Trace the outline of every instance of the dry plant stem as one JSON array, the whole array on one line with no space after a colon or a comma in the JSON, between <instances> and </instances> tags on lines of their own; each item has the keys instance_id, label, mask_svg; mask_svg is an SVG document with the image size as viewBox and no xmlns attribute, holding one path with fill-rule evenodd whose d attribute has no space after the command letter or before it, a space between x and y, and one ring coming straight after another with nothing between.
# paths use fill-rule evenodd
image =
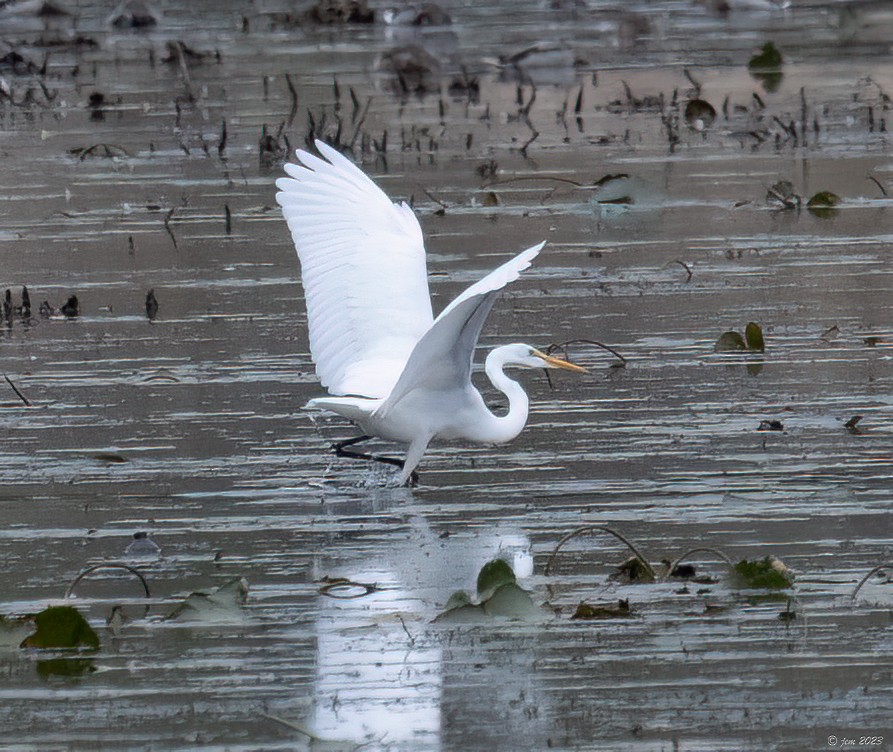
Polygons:
<instances>
[{"instance_id":1,"label":"dry plant stem","mask_svg":"<svg viewBox=\"0 0 893 752\"><path fill-rule=\"evenodd\" d=\"M80 581L89 574L101 569L122 569L127 571L136 576L140 581L143 587L146 599L151 597L149 587L143 575L135 568L123 563L102 563L87 568L81 571L67 589L64 598L67 599L72 596L75 588Z\"/></svg>"},{"instance_id":2,"label":"dry plant stem","mask_svg":"<svg viewBox=\"0 0 893 752\"><path fill-rule=\"evenodd\" d=\"M862 578L854 589L850 597L850 601L855 601L857 595L860 590L871 577L873 575L880 570L893 568L893 561L889 561L876 566L872 569Z\"/></svg>"},{"instance_id":3,"label":"dry plant stem","mask_svg":"<svg viewBox=\"0 0 893 752\"><path fill-rule=\"evenodd\" d=\"M615 537L627 546L638 560L643 564L649 574L653 579L657 580L658 578L652 566L647 560L627 538L617 531L607 526L594 525L580 527L570 532L560 539L552 553L546 565L544 574L548 576L551 572L552 565L560 549L569 541L573 538L585 532L598 531L605 532Z\"/></svg>"},{"instance_id":4,"label":"dry plant stem","mask_svg":"<svg viewBox=\"0 0 893 752\"><path fill-rule=\"evenodd\" d=\"M21 399L25 406L31 406L30 402L22 393L16 386L8 376L4 374L4 378L5 380L13 390L17 396Z\"/></svg>"},{"instance_id":5,"label":"dry plant stem","mask_svg":"<svg viewBox=\"0 0 893 752\"><path fill-rule=\"evenodd\" d=\"M734 565L730 558L723 552L713 548L703 547L697 547L686 552L673 561L670 566L668 571L667 578L673 572L680 563L690 556L696 553L709 553L715 555L726 563L730 569L734 568Z\"/></svg>"},{"instance_id":6,"label":"dry plant stem","mask_svg":"<svg viewBox=\"0 0 893 752\"><path fill-rule=\"evenodd\" d=\"M587 344L595 346L605 350L616 357L625 364L627 359L611 347L597 341L585 339L575 339L561 343L549 345L546 351L547 355L556 350L561 350L566 354L566 347L573 344Z\"/></svg>"}]
</instances>

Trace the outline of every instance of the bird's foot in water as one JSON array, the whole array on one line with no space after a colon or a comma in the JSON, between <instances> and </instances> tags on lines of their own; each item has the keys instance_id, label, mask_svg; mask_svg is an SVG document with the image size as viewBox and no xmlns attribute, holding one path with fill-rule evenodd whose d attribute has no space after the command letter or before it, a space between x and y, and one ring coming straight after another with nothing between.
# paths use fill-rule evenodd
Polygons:
<instances>
[{"instance_id":1,"label":"bird's foot in water","mask_svg":"<svg viewBox=\"0 0 893 752\"><path fill-rule=\"evenodd\" d=\"M377 462L394 466L403 469L404 465L403 460L391 457L383 456L347 449L347 447L369 440L371 436L362 436L333 443L330 448L336 456L354 459ZM418 483L418 476L417 472L413 470L407 478L401 482L394 485L400 486L415 487Z\"/></svg>"}]
</instances>

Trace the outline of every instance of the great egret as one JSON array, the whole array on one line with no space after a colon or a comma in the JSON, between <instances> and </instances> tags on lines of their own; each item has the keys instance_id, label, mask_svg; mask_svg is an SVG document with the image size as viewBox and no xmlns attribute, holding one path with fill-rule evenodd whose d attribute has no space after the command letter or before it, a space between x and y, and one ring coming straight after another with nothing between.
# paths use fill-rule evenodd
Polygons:
<instances>
[{"instance_id":1,"label":"great egret","mask_svg":"<svg viewBox=\"0 0 893 752\"><path fill-rule=\"evenodd\" d=\"M527 423L529 400L522 387L503 372L504 367L557 368L585 373L585 369L521 343L497 347L486 358L485 371L493 385L507 396L510 407L504 416L493 415L470 380L474 348L499 291L528 268L545 243L530 247L463 291L434 319L430 302L423 237L417 218L407 203L393 203L375 183L336 149L318 140L314 144L324 159L297 149L298 163L283 166L289 177L277 179L277 199L294 240L301 264L308 319L310 347L318 378L332 396L309 400L306 406L332 411L356 423L365 435L355 442L373 436L409 444L399 481L406 484L432 439L463 439L485 443L505 443L516 437Z\"/></svg>"}]
</instances>

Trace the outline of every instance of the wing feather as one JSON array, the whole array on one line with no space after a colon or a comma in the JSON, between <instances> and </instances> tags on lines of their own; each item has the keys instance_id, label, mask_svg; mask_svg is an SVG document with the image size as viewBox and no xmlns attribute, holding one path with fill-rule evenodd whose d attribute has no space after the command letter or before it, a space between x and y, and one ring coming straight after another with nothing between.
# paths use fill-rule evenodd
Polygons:
<instances>
[{"instance_id":1,"label":"wing feather","mask_svg":"<svg viewBox=\"0 0 893 752\"><path fill-rule=\"evenodd\" d=\"M400 377L389 396L380 409L383 413L416 388L445 391L464 387L470 380L474 351L482 329L500 291L507 285L518 278L521 272L528 268L546 243L540 243L519 254L464 290L440 314L412 351Z\"/></svg>"},{"instance_id":2,"label":"wing feather","mask_svg":"<svg viewBox=\"0 0 893 752\"><path fill-rule=\"evenodd\" d=\"M394 204L375 183L347 158L325 143L314 142L322 158L298 149L296 153L299 164L285 164L286 178L277 179L277 199L286 220L300 258L307 310L311 352L320 382L334 395L386 396L396 382L414 346L433 322L428 286L423 237L417 218L407 204Z\"/></svg>"}]
</instances>

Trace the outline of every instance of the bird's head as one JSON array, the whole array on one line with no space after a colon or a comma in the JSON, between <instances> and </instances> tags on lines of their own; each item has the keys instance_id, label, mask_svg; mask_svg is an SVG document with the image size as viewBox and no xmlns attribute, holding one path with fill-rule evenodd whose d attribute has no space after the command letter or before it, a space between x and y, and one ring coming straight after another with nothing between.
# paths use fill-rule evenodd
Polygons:
<instances>
[{"instance_id":1,"label":"bird's head","mask_svg":"<svg viewBox=\"0 0 893 752\"><path fill-rule=\"evenodd\" d=\"M551 368L567 370L580 373L586 373L587 369L564 359L551 356L529 345L519 343L497 348L502 351L504 365L511 365L526 368Z\"/></svg>"}]
</instances>

